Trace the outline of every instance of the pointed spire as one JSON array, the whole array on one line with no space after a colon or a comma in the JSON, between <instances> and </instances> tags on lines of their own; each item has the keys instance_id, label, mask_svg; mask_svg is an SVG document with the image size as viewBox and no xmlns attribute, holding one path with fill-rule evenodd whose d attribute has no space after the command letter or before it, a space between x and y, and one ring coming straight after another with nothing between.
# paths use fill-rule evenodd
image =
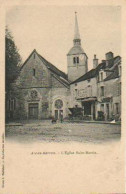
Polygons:
<instances>
[{"instance_id":1,"label":"pointed spire","mask_svg":"<svg viewBox=\"0 0 126 194\"><path fill-rule=\"evenodd\" d=\"M75 12L75 30L74 39L80 39L79 29L78 24L77 16L77 12Z\"/></svg>"},{"instance_id":2,"label":"pointed spire","mask_svg":"<svg viewBox=\"0 0 126 194\"><path fill-rule=\"evenodd\" d=\"M77 16L77 12L75 12L75 29L74 34L74 38L73 42L74 40L74 45L80 45L81 43L80 35L79 30Z\"/></svg>"}]
</instances>

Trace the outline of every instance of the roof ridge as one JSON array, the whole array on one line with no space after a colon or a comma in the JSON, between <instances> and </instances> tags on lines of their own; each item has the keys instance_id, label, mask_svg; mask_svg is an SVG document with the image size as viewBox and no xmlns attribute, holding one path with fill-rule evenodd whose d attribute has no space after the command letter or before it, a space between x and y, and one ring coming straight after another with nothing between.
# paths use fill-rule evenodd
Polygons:
<instances>
[{"instance_id":1,"label":"roof ridge","mask_svg":"<svg viewBox=\"0 0 126 194\"><path fill-rule=\"evenodd\" d=\"M54 71L57 70L58 72L54 72L57 73L59 76L63 76L63 78L67 80L67 74L56 67L57 67L45 59L44 57L39 54L37 51L38 56L43 60L44 63L46 63L47 67L48 65L52 66L54 69L53 70ZM51 68L50 66L49 68ZM60 74L63 74L63 75ZM52 69L51 69L52 70ZM59 73L58 72L59 72ZM64 76L63 76L64 75Z\"/></svg>"}]
</instances>

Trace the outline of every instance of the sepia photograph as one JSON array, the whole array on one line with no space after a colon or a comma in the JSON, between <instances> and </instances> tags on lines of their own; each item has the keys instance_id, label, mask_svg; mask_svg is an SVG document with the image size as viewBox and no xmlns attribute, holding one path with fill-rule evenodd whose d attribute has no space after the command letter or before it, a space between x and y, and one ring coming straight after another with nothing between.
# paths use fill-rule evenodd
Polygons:
<instances>
[{"instance_id":1,"label":"sepia photograph","mask_svg":"<svg viewBox=\"0 0 126 194\"><path fill-rule=\"evenodd\" d=\"M6 52L6 138L21 141L29 141L32 137L32 141L56 141L60 142L68 141L91 142L114 141L120 140L121 134L121 42L121 6L111 6L73 7L47 7L43 9L40 7L25 7L14 7L8 10L6 14Z\"/></svg>"},{"instance_id":2,"label":"sepia photograph","mask_svg":"<svg viewBox=\"0 0 126 194\"><path fill-rule=\"evenodd\" d=\"M125 136L124 96L125 90L124 76L125 72L125 54L124 50L125 39L124 35L125 7L125 3L117 1L101 2L97 0L91 3L71 1L71 3L65 2L52 3L37 1L8 2L1 8L1 31L2 37L0 46L4 43L1 52L4 55L0 71L3 76L3 92L1 92L1 99L4 94L4 99L1 106L1 147L1 183L0 194L94 194L125 193L125 144L124 140ZM5 72L4 77L3 68Z\"/></svg>"}]
</instances>

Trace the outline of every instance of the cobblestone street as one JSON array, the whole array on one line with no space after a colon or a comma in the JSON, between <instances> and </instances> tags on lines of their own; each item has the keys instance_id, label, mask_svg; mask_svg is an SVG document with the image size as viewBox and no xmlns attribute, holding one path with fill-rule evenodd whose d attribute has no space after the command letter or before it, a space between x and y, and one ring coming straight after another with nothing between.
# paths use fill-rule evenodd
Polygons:
<instances>
[{"instance_id":1,"label":"cobblestone street","mask_svg":"<svg viewBox=\"0 0 126 194\"><path fill-rule=\"evenodd\" d=\"M101 143L111 141L119 140L121 136L121 126L119 125L111 124L91 123L60 123L52 124L51 121L37 121L32 123L14 124L13 123L6 125L6 139L9 140L26 143L29 142L58 142L66 142L73 141L87 143Z\"/></svg>"}]
</instances>

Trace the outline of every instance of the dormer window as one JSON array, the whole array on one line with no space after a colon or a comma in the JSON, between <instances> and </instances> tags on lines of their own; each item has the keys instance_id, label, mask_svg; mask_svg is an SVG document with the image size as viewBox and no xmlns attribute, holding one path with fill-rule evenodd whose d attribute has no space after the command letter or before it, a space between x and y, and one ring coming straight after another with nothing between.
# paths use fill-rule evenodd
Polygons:
<instances>
[{"instance_id":1,"label":"dormer window","mask_svg":"<svg viewBox=\"0 0 126 194\"><path fill-rule=\"evenodd\" d=\"M33 76L35 76L36 72L34 68L33 71Z\"/></svg>"}]
</instances>

